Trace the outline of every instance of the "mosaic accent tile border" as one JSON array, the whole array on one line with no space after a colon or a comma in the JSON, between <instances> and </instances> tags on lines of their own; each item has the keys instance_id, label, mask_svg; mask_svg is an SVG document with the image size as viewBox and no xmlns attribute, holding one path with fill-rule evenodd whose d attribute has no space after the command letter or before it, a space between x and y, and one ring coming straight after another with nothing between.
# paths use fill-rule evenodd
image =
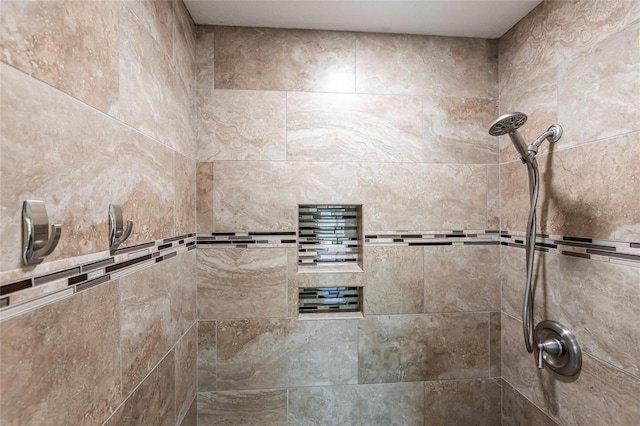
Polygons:
<instances>
[{"instance_id":1,"label":"mosaic accent tile border","mask_svg":"<svg viewBox=\"0 0 640 426\"><path fill-rule=\"evenodd\" d=\"M39 275L0 285L0 321L14 316L55 300L83 291L105 282L119 278L196 248L195 234L189 234L141 244L116 250L106 258L78 265L55 272Z\"/></svg>"},{"instance_id":2,"label":"mosaic accent tile border","mask_svg":"<svg viewBox=\"0 0 640 426\"><path fill-rule=\"evenodd\" d=\"M442 230L440 231L391 231L371 232L365 233L365 246L430 246L453 245L499 245L499 230Z\"/></svg>"},{"instance_id":3,"label":"mosaic accent tile border","mask_svg":"<svg viewBox=\"0 0 640 426\"><path fill-rule=\"evenodd\" d=\"M566 236L558 235L540 234L536 234L536 250L554 254L578 257L591 260L618 264L635 267L640 267L640 243ZM500 244L506 246L515 247L524 249L525 232L518 232L500 231Z\"/></svg>"},{"instance_id":4,"label":"mosaic accent tile border","mask_svg":"<svg viewBox=\"0 0 640 426\"><path fill-rule=\"evenodd\" d=\"M196 238L198 248L255 248L280 247L289 247L296 248L298 242L296 231L268 232L222 232L198 233Z\"/></svg>"}]
</instances>

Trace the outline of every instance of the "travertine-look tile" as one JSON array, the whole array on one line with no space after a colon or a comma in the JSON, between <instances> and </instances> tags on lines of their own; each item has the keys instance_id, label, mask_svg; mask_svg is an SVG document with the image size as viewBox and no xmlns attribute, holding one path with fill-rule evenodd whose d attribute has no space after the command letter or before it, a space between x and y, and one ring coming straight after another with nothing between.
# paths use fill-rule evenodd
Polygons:
<instances>
[{"instance_id":1,"label":"travertine-look tile","mask_svg":"<svg viewBox=\"0 0 640 426\"><path fill-rule=\"evenodd\" d=\"M561 424L592 424L596 418L598 423L607 424L636 424L640 416L640 407L637 403L637 396L640 392L640 383L637 377L627 374L604 363L583 352L583 362L580 374L567 379L556 375L548 369L538 370L533 355L527 353L522 340L522 323L503 313L502 320L503 376L515 389ZM571 328L575 324L567 323L563 324Z\"/></svg>"},{"instance_id":2,"label":"travertine-look tile","mask_svg":"<svg viewBox=\"0 0 640 426\"><path fill-rule=\"evenodd\" d=\"M213 192L214 186L213 163L209 162L197 162L196 167L195 185L196 187L196 223L198 232L212 231L214 229L213 206Z\"/></svg>"},{"instance_id":3,"label":"travertine-look tile","mask_svg":"<svg viewBox=\"0 0 640 426\"><path fill-rule=\"evenodd\" d=\"M123 392L128 394L191 326L196 318L196 286L192 274L195 268L195 253L189 252L156 264L154 267L144 269L121 278L120 283L121 311L121 336Z\"/></svg>"},{"instance_id":4,"label":"travertine-look tile","mask_svg":"<svg viewBox=\"0 0 640 426\"><path fill-rule=\"evenodd\" d=\"M287 159L297 161L368 161L391 162L421 162L424 157L421 116L422 102L419 97L346 94L287 93Z\"/></svg>"},{"instance_id":5,"label":"travertine-look tile","mask_svg":"<svg viewBox=\"0 0 640 426\"><path fill-rule=\"evenodd\" d=\"M362 204L363 196L358 186L357 172L355 163L331 163L226 161L214 163L214 215L216 231L253 231L258 230L291 231L297 228L297 204Z\"/></svg>"},{"instance_id":6,"label":"travertine-look tile","mask_svg":"<svg viewBox=\"0 0 640 426\"><path fill-rule=\"evenodd\" d=\"M213 27L203 26L196 26L195 52L196 68L196 84L199 89L214 89L215 49Z\"/></svg>"},{"instance_id":7,"label":"travertine-look tile","mask_svg":"<svg viewBox=\"0 0 640 426\"><path fill-rule=\"evenodd\" d=\"M119 103L117 117L140 131L191 158L195 157L194 120L193 100L190 88L176 72L172 65L170 58L166 56L160 47L144 27L126 7L120 6L120 52Z\"/></svg>"},{"instance_id":8,"label":"travertine-look tile","mask_svg":"<svg viewBox=\"0 0 640 426\"><path fill-rule=\"evenodd\" d=\"M261 390L259 391L215 392L199 392L198 397L198 425L202 426L225 425L269 426L280 426L287 423L287 390Z\"/></svg>"},{"instance_id":9,"label":"travertine-look tile","mask_svg":"<svg viewBox=\"0 0 640 426\"><path fill-rule=\"evenodd\" d=\"M219 89L308 91L339 92L353 92L355 88L355 34L333 31L317 31L236 27L215 27L215 87Z\"/></svg>"},{"instance_id":10,"label":"travertine-look tile","mask_svg":"<svg viewBox=\"0 0 640 426\"><path fill-rule=\"evenodd\" d=\"M486 229L487 207L487 171L484 165L394 164L374 163L358 166L359 187L362 199L365 230L396 229Z\"/></svg>"},{"instance_id":11,"label":"travertine-look tile","mask_svg":"<svg viewBox=\"0 0 640 426\"><path fill-rule=\"evenodd\" d=\"M500 252L498 246L462 245L464 246L437 246L424 248L424 296L425 312L489 311L496 311L500 309L500 285L499 278Z\"/></svg>"},{"instance_id":12,"label":"travertine-look tile","mask_svg":"<svg viewBox=\"0 0 640 426\"><path fill-rule=\"evenodd\" d=\"M487 377L489 373L489 315L484 313L403 315L385 316L369 316L358 322L358 383L379 383L402 382L439 379Z\"/></svg>"},{"instance_id":13,"label":"travertine-look tile","mask_svg":"<svg viewBox=\"0 0 640 426\"><path fill-rule=\"evenodd\" d=\"M459 380L433 381L424 383L425 403L425 417L431 425L444 425L497 425L501 424L501 386L500 379L479 379L475 380Z\"/></svg>"},{"instance_id":14,"label":"travertine-look tile","mask_svg":"<svg viewBox=\"0 0 640 426\"><path fill-rule=\"evenodd\" d=\"M637 160L640 156L640 131L599 142L594 145L582 145L569 149L538 156L541 178L538 212L538 232L559 235L581 236L628 241L637 241L640 236L640 192L640 179L638 175ZM502 224L505 229L523 231L526 226L529 204L526 167L518 161L501 165Z\"/></svg>"},{"instance_id":15,"label":"travertine-look tile","mask_svg":"<svg viewBox=\"0 0 640 426\"><path fill-rule=\"evenodd\" d=\"M501 218L500 195L500 169L498 165L487 165L487 229L492 230L496 230L500 229Z\"/></svg>"},{"instance_id":16,"label":"travertine-look tile","mask_svg":"<svg viewBox=\"0 0 640 426\"><path fill-rule=\"evenodd\" d=\"M172 7L172 1L162 0L152 1L138 0L132 1L124 1L123 3L137 18L140 24L143 25L154 39L162 48L167 57L171 58L173 54L173 35L174 19Z\"/></svg>"},{"instance_id":17,"label":"travertine-look tile","mask_svg":"<svg viewBox=\"0 0 640 426\"><path fill-rule=\"evenodd\" d=\"M455 163L494 164L498 162L498 139L488 134L488 128L498 115L498 104L496 99L476 98L459 98L427 96L423 98L424 142L424 161L430 163Z\"/></svg>"},{"instance_id":18,"label":"travertine-look tile","mask_svg":"<svg viewBox=\"0 0 640 426\"><path fill-rule=\"evenodd\" d=\"M526 143L530 143L548 129L551 124L558 123L558 93L557 76L558 70L554 67L537 77L531 78L525 75L526 85L520 80L516 81L514 86L501 86L500 103L500 115L516 111L521 112L527 115L527 122L518 130ZM493 139L500 141L500 158L501 162L520 160L520 156L507 135ZM550 143L545 141L539 148L539 154L549 152ZM567 139L565 134L557 146L564 146ZM566 126L567 122L562 120L561 125ZM488 133L488 126L484 131Z\"/></svg>"},{"instance_id":19,"label":"travertine-look tile","mask_svg":"<svg viewBox=\"0 0 640 426\"><path fill-rule=\"evenodd\" d=\"M489 341L490 348L490 377L501 377L501 359L502 361L501 352L501 312L490 312L490 343Z\"/></svg>"},{"instance_id":20,"label":"travertine-look tile","mask_svg":"<svg viewBox=\"0 0 640 426\"><path fill-rule=\"evenodd\" d=\"M380 426L395 425L422 425L424 421L424 385L420 383L391 383L383 384L294 388L289 390L288 413L288 424L295 425L376 425Z\"/></svg>"},{"instance_id":21,"label":"travertine-look tile","mask_svg":"<svg viewBox=\"0 0 640 426\"><path fill-rule=\"evenodd\" d=\"M109 1L92 1L88 2L68 1L3 1L0 22L0 48L2 61L12 65L41 80L104 112L109 112L118 100L118 14L119 2ZM3 86L11 83L3 82Z\"/></svg>"},{"instance_id":22,"label":"travertine-look tile","mask_svg":"<svg viewBox=\"0 0 640 426\"><path fill-rule=\"evenodd\" d=\"M195 59L195 25L183 1L172 1L174 18L173 23L173 60L177 70L185 81L191 84L195 81L196 64Z\"/></svg>"},{"instance_id":23,"label":"travertine-look tile","mask_svg":"<svg viewBox=\"0 0 640 426\"><path fill-rule=\"evenodd\" d=\"M175 202L175 231L174 235L182 235L194 233L196 229L196 188L195 184L196 178L196 162L178 153L174 153L174 162Z\"/></svg>"},{"instance_id":24,"label":"travertine-look tile","mask_svg":"<svg viewBox=\"0 0 640 426\"><path fill-rule=\"evenodd\" d=\"M217 325L215 321L198 321L197 369L198 383L197 388L198 392L216 391L216 374L217 352L217 344L216 331Z\"/></svg>"},{"instance_id":25,"label":"travertine-look tile","mask_svg":"<svg viewBox=\"0 0 640 426\"><path fill-rule=\"evenodd\" d=\"M534 405L513 388L507 381L502 381L502 424L506 426L554 426L557 424L537 407Z\"/></svg>"},{"instance_id":26,"label":"travertine-look tile","mask_svg":"<svg viewBox=\"0 0 640 426\"><path fill-rule=\"evenodd\" d=\"M355 384L357 380L357 330L358 324L356 320L301 321L294 319L253 319L249 320L223 320L218 322L217 338L218 342L217 384L218 390L256 389L299 386L316 386L336 384Z\"/></svg>"},{"instance_id":27,"label":"travertine-look tile","mask_svg":"<svg viewBox=\"0 0 640 426\"><path fill-rule=\"evenodd\" d=\"M189 409L196 395L197 391L197 326L195 322L188 332L183 335L176 345L174 350L175 354L175 405L177 420L179 420L186 416Z\"/></svg>"},{"instance_id":28,"label":"travertine-look tile","mask_svg":"<svg viewBox=\"0 0 640 426\"><path fill-rule=\"evenodd\" d=\"M167 426L173 426L176 422L175 399L175 389L174 352L172 349L135 390L106 423L105 426L135 425L142 426L150 425Z\"/></svg>"},{"instance_id":29,"label":"travertine-look tile","mask_svg":"<svg viewBox=\"0 0 640 426\"><path fill-rule=\"evenodd\" d=\"M286 92L236 91L215 90L204 83L198 90L198 161L238 160L284 160L286 156Z\"/></svg>"},{"instance_id":30,"label":"travertine-look tile","mask_svg":"<svg viewBox=\"0 0 640 426\"><path fill-rule=\"evenodd\" d=\"M558 120L564 127L563 146L579 144L623 134L640 129L640 29L633 29L613 35L586 52L576 56L561 65L558 75Z\"/></svg>"},{"instance_id":31,"label":"travertine-look tile","mask_svg":"<svg viewBox=\"0 0 640 426\"><path fill-rule=\"evenodd\" d=\"M552 283L548 289L551 293L547 310L552 318L564 324L572 324L571 329L580 343L582 350L629 373L640 376L640 326L640 307L637 302L640 298L640 268L612 264L565 256L560 256L559 267L561 279Z\"/></svg>"},{"instance_id":32,"label":"travertine-look tile","mask_svg":"<svg viewBox=\"0 0 640 426\"><path fill-rule=\"evenodd\" d=\"M137 244L173 235L173 155L170 150L83 104L5 64L0 63L2 118L0 122L1 175L12 177L1 181L0 227L2 235L1 270L8 270L21 267L21 205L25 199L40 199L45 202L50 222L63 224L62 235L58 247L44 262L108 250L108 229L107 212L109 203L121 204L124 216L134 219L134 230L125 245ZM45 267L41 265L34 270L24 272L38 273Z\"/></svg>"},{"instance_id":33,"label":"travertine-look tile","mask_svg":"<svg viewBox=\"0 0 640 426\"><path fill-rule=\"evenodd\" d=\"M287 308L287 258L286 249L280 248L258 249L215 248L197 250L198 305L199 319L270 317L279 317L286 316Z\"/></svg>"},{"instance_id":34,"label":"travertine-look tile","mask_svg":"<svg viewBox=\"0 0 640 426\"><path fill-rule=\"evenodd\" d=\"M180 426L198 426L198 420L197 415L198 417L197 408L198 410L197 401L197 397L192 401L186 414L182 420Z\"/></svg>"},{"instance_id":35,"label":"travertine-look tile","mask_svg":"<svg viewBox=\"0 0 640 426\"><path fill-rule=\"evenodd\" d=\"M331 272L318 274L316 273L298 273L298 249L289 248L287 249L288 265L287 275L288 287L288 316L294 317L298 315L298 289L306 287L362 287L366 281L365 274L361 273L339 272Z\"/></svg>"},{"instance_id":36,"label":"travertine-look tile","mask_svg":"<svg viewBox=\"0 0 640 426\"><path fill-rule=\"evenodd\" d=\"M423 271L423 247L367 247L365 251L364 280L365 284L364 293L364 314L396 314L423 313L424 278Z\"/></svg>"},{"instance_id":37,"label":"travertine-look tile","mask_svg":"<svg viewBox=\"0 0 640 426\"><path fill-rule=\"evenodd\" d=\"M481 39L408 35L358 33L357 38L356 81L357 93L405 94L489 98L497 96L498 62L486 40Z\"/></svg>"},{"instance_id":38,"label":"travertine-look tile","mask_svg":"<svg viewBox=\"0 0 640 426\"><path fill-rule=\"evenodd\" d=\"M9 425L38 424L76 424L101 425L121 401L120 386L118 288L116 282L110 282L3 322L0 325L0 407L0 423Z\"/></svg>"}]
</instances>

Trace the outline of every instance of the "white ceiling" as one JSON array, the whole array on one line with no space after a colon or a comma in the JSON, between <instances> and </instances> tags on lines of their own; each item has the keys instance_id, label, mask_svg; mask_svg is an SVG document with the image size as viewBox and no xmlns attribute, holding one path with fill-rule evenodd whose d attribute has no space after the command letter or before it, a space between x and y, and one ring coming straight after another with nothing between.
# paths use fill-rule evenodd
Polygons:
<instances>
[{"instance_id":1,"label":"white ceiling","mask_svg":"<svg viewBox=\"0 0 640 426\"><path fill-rule=\"evenodd\" d=\"M538 4L541 0L429 0L413 1L391 0L383 1L357 0L353 1L331 0L320 1L314 0L289 0L281 1L259 0L250 1L240 0L183 0L197 24L261 27L333 30L434 35L488 38L499 38Z\"/></svg>"}]
</instances>

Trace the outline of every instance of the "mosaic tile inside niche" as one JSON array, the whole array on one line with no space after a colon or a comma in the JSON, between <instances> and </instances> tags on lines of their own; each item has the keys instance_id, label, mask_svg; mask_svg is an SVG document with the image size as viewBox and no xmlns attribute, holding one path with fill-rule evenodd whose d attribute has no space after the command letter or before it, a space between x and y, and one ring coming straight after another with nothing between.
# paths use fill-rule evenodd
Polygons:
<instances>
[{"instance_id":1,"label":"mosaic tile inside niche","mask_svg":"<svg viewBox=\"0 0 640 426\"><path fill-rule=\"evenodd\" d=\"M0 284L0 321L62 298L96 286L105 282L119 278L196 248L195 233L158 240L116 250L111 256L77 265L54 272L23 279L17 281Z\"/></svg>"},{"instance_id":2,"label":"mosaic tile inside niche","mask_svg":"<svg viewBox=\"0 0 640 426\"><path fill-rule=\"evenodd\" d=\"M635 242L617 241L558 235L540 234L536 234L536 250L554 254L570 256L640 268L640 243ZM521 248L525 248L524 239L525 241L525 232L512 232L504 230L500 232L500 244L506 246Z\"/></svg>"}]
</instances>

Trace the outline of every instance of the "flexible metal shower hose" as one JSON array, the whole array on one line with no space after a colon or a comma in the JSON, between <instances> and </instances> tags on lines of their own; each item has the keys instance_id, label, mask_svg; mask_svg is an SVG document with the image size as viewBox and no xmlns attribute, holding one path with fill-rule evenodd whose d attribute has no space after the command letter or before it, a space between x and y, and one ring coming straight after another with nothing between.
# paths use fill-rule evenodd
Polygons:
<instances>
[{"instance_id":1,"label":"flexible metal shower hose","mask_svg":"<svg viewBox=\"0 0 640 426\"><path fill-rule=\"evenodd\" d=\"M532 155L525 159L527 166L529 179L530 209L526 232L526 285L523 304L523 311L522 315L523 323L523 330L526 347L529 353L533 353L533 327L534 323L533 314L534 303L533 284L533 274L535 251L536 227L536 208L539 191L539 173L536 158Z\"/></svg>"}]
</instances>

